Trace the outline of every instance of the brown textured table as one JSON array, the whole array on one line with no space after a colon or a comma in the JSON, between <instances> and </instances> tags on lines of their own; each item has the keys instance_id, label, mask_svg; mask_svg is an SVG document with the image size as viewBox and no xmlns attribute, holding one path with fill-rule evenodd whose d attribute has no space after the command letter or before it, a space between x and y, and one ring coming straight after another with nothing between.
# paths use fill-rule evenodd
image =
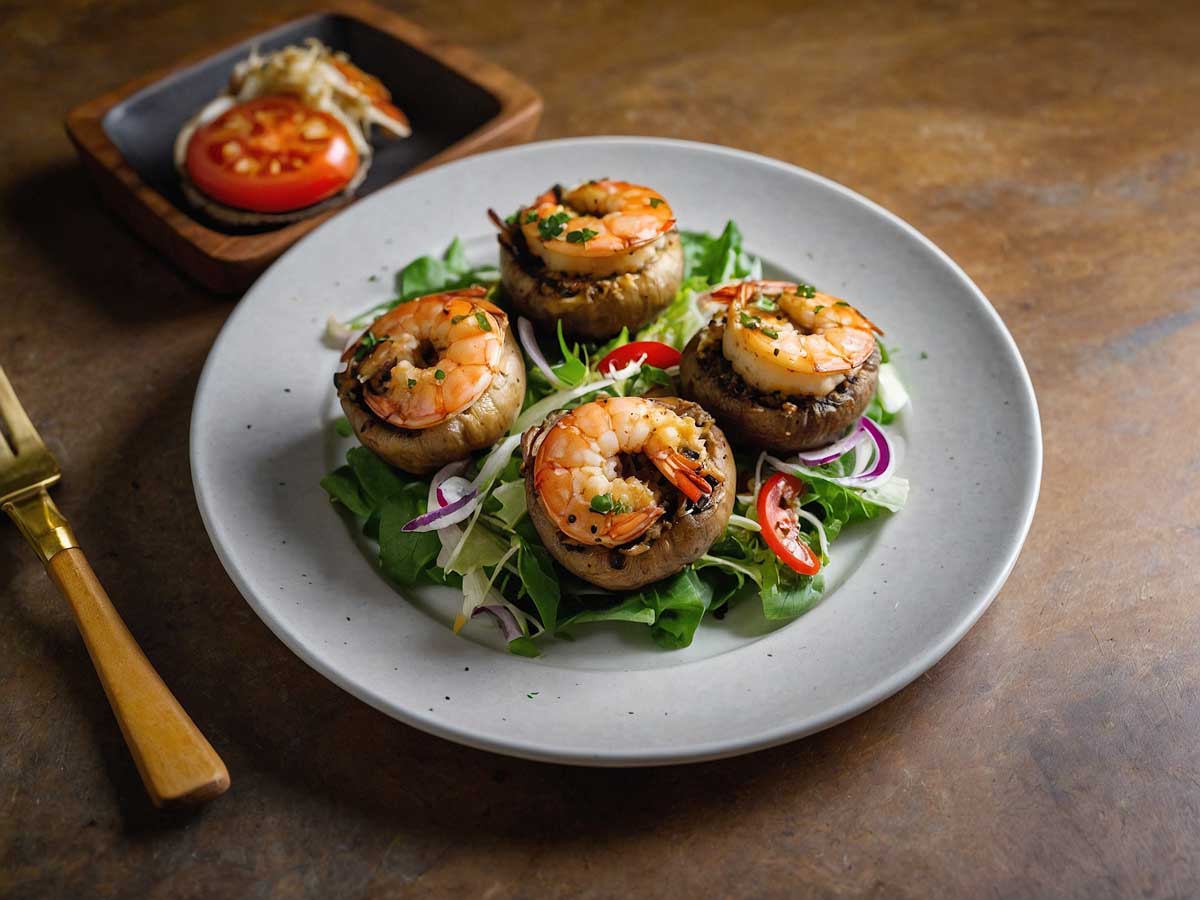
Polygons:
<instances>
[{"instance_id":1,"label":"brown textured table","mask_svg":"<svg viewBox=\"0 0 1200 900\"><path fill-rule=\"evenodd\" d=\"M8 5L0 38L5 138L0 143L0 357L68 474L57 495L141 645L230 764L232 792L197 814L161 814L150 809L67 611L13 529L0 534L0 895L19 897L523 897L872 895L881 897L1186 896L1200 893L1200 442L1197 437L1200 324L1200 11L1193 3L815 4L751 3L703 13L700 2L604 7L587 3L410 3L402 12L520 73L545 93L543 136L633 132L721 142L794 161L860 190L915 224L961 263L997 306L1024 352L1041 402L1047 454L1041 503L1024 553L995 605L945 661L893 699L826 734L740 759L682 768L594 771L520 762L448 744L383 717L312 672L271 635L239 597L208 544L192 497L186 449L190 405L204 355L231 307L185 281L97 206L60 127L62 114L75 103L232 32L264 22L292 4L222 0L176 7L140 2L53 2ZM587 60L583 73L563 76L563 60Z\"/></svg>"}]
</instances>

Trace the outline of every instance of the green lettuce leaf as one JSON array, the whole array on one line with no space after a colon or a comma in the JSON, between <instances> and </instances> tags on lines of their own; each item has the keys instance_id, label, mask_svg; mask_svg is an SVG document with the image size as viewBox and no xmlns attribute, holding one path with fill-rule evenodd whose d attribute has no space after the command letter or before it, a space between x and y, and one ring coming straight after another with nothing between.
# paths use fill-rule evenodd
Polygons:
<instances>
[{"instance_id":1,"label":"green lettuce leaf","mask_svg":"<svg viewBox=\"0 0 1200 900\"><path fill-rule=\"evenodd\" d=\"M640 596L635 594L609 607L601 609L588 609L574 615L564 624L580 624L604 621L626 621L649 625L653 625L655 618L655 611L644 604Z\"/></svg>"},{"instance_id":2,"label":"green lettuce leaf","mask_svg":"<svg viewBox=\"0 0 1200 900\"><path fill-rule=\"evenodd\" d=\"M710 584L699 577L696 571L689 567L674 576L643 588L637 595L645 607L654 611L655 619L651 629L652 637L659 646L668 649L681 649L690 645L697 629L712 599L713 590Z\"/></svg>"},{"instance_id":3,"label":"green lettuce leaf","mask_svg":"<svg viewBox=\"0 0 1200 900\"><path fill-rule=\"evenodd\" d=\"M359 482L366 497L375 509L380 507L383 502L401 493L409 485L419 485L422 491L427 491L426 482L420 482L390 466L365 447L349 448L346 455L347 463Z\"/></svg>"},{"instance_id":4,"label":"green lettuce leaf","mask_svg":"<svg viewBox=\"0 0 1200 900\"><path fill-rule=\"evenodd\" d=\"M685 259L685 278L703 278L710 287L734 279L760 275L761 268L757 261L744 250L742 235L737 225L730 219L719 236L715 237L703 232L682 231L681 236Z\"/></svg>"},{"instance_id":5,"label":"green lettuce leaf","mask_svg":"<svg viewBox=\"0 0 1200 900\"><path fill-rule=\"evenodd\" d=\"M527 504L524 480L502 481L495 486L491 496L497 503L498 507L494 513L495 517L509 529L513 528L516 524L527 513Z\"/></svg>"},{"instance_id":6,"label":"green lettuce leaf","mask_svg":"<svg viewBox=\"0 0 1200 900\"><path fill-rule=\"evenodd\" d=\"M491 266L472 268L468 262L460 239L456 237L443 253L441 257L423 256L412 261L397 274L395 284L398 302L403 302L432 293L463 288L476 284L486 284L496 280L498 272Z\"/></svg>"},{"instance_id":7,"label":"green lettuce leaf","mask_svg":"<svg viewBox=\"0 0 1200 900\"><path fill-rule=\"evenodd\" d=\"M538 612L538 617L545 631L552 634L557 626L557 614L561 596L559 582L550 554L543 546L519 538L520 546L517 555L517 566L523 588L533 602Z\"/></svg>"},{"instance_id":8,"label":"green lettuce leaf","mask_svg":"<svg viewBox=\"0 0 1200 900\"><path fill-rule=\"evenodd\" d=\"M401 585L409 586L419 582L438 555L441 545L435 532L404 532L402 526L426 511L426 486L414 481L381 502L378 537L381 569L388 578Z\"/></svg>"},{"instance_id":9,"label":"green lettuce leaf","mask_svg":"<svg viewBox=\"0 0 1200 900\"><path fill-rule=\"evenodd\" d=\"M653 340L668 344L679 350L683 349L694 334L707 323L707 318L699 309L695 301L695 294L708 288L708 283L702 278L694 278L685 282L670 305L652 322L638 332L637 340Z\"/></svg>"},{"instance_id":10,"label":"green lettuce leaf","mask_svg":"<svg viewBox=\"0 0 1200 900\"><path fill-rule=\"evenodd\" d=\"M772 553L763 563L762 602L764 615L771 620L794 618L810 610L821 598L824 588L823 574L819 572L814 576L801 575L781 563Z\"/></svg>"},{"instance_id":11,"label":"green lettuce leaf","mask_svg":"<svg viewBox=\"0 0 1200 900\"><path fill-rule=\"evenodd\" d=\"M360 483L353 470L347 464L329 473L321 479L320 485L330 496L331 500L339 502L357 516L367 518L375 508L365 495Z\"/></svg>"}]
</instances>

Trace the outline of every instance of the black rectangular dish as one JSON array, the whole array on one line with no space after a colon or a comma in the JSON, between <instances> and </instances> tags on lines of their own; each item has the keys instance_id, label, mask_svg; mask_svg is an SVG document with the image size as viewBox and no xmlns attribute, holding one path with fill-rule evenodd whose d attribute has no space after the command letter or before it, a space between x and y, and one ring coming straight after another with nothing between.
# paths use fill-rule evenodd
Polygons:
<instances>
[{"instance_id":1,"label":"black rectangular dish","mask_svg":"<svg viewBox=\"0 0 1200 900\"><path fill-rule=\"evenodd\" d=\"M415 171L486 149L522 142L532 137L541 111L541 100L526 83L462 48L447 45L413 24L368 2L349 1L249 36L86 103L69 113L67 130L106 200L135 230L197 279L217 291L240 291L288 246L333 213L328 212L287 225L251 229L224 224L195 209L184 196L173 160L173 145L181 127L225 88L235 64L255 48L267 52L314 37L331 48L348 53L355 64L379 78L411 121L413 135L403 140L373 139L374 163L354 197L360 198Z\"/></svg>"}]
</instances>

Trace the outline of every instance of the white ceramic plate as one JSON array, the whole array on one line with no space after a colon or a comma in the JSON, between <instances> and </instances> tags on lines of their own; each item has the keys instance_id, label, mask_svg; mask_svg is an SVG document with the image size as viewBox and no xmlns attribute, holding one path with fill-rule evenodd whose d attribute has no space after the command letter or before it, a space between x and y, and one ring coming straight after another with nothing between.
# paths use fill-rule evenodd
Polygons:
<instances>
[{"instance_id":1,"label":"white ceramic plate","mask_svg":"<svg viewBox=\"0 0 1200 900\"><path fill-rule=\"evenodd\" d=\"M628 765L695 761L737 754L795 739L851 717L896 692L932 666L963 636L997 594L1014 563L1032 518L1040 480L1041 440L1035 397L1016 345L986 298L945 254L903 221L846 188L788 164L717 146L644 138L594 138L533 144L472 157L402 182L361 201L296 245L261 278L232 314L210 354L198 390L192 419L191 462L199 508L218 554L242 594L274 632L306 662L355 696L415 727L473 746L529 758L595 765ZM912 481L911 501L901 514L848 530L835 546L826 599L805 617L771 628L749 602L722 621L705 620L688 650L657 650L644 626L616 623L577 629L577 642L549 641L536 661L508 655L488 622L476 620L457 638L448 629L462 598L445 588L424 589L405 599L381 579L357 530L330 505L318 482L352 442L335 437L330 424L339 414L330 380L338 356L320 341L328 315L350 316L389 296L393 271L415 256L440 251L458 234L476 263L495 258L495 241L485 210L509 211L555 182L571 183L601 174L653 185L670 199L682 228L717 231L732 217L771 274L796 276L852 300L884 328L914 402L897 426L908 448L900 471Z\"/></svg>"}]
</instances>

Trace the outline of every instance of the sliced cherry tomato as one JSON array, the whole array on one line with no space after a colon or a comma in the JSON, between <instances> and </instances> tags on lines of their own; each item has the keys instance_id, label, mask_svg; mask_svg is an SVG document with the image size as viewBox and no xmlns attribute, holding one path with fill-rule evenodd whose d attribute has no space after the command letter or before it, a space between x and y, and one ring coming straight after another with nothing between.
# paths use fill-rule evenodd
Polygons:
<instances>
[{"instance_id":1,"label":"sliced cherry tomato","mask_svg":"<svg viewBox=\"0 0 1200 900\"><path fill-rule=\"evenodd\" d=\"M196 129L187 147L186 166L189 177L202 193L228 206L259 212L287 212L310 206L338 193L350 182L359 166L359 158L346 127L333 116L307 106L291 96L265 96L236 105L212 121Z\"/></svg>"},{"instance_id":2,"label":"sliced cherry tomato","mask_svg":"<svg viewBox=\"0 0 1200 900\"><path fill-rule=\"evenodd\" d=\"M757 500L757 512L764 539L773 552L789 567L800 574L811 575L819 571L821 562L808 545L800 539L799 520L791 506L792 501L804 492L804 484L798 477L786 473L776 473L767 480L759 492Z\"/></svg>"},{"instance_id":3,"label":"sliced cherry tomato","mask_svg":"<svg viewBox=\"0 0 1200 900\"><path fill-rule=\"evenodd\" d=\"M615 349L605 356L599 365L598 370L602 375L607 375L613 369L619 369L646 356L644 363L663 369L678 365L681 358L680 352L669 345L655 341L636 341L624 345Z\"/></svg>"}]
</instances>

